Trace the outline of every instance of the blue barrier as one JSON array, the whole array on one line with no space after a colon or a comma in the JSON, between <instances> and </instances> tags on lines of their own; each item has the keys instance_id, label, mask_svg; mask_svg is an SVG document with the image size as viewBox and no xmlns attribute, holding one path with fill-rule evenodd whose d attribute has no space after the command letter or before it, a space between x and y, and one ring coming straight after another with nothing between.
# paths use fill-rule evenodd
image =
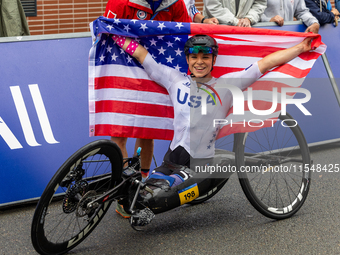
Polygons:
<instances>
[{"instance_id":1,"label":"blue barrier","mask_svg":"<svg viewBox=\"0 0 340 255\"><path fill-rule=\"evenodd\" d=\"M88 52L91 46L90 34L86 33L70 38L66 35L42 36L33 36L25 38L0 38L0 75L1 79L0 110L0 206L6 206L27 201L39 197L52 176L65 160L80 147L92 141L104 137L89 138L88 131L88 113L87 68ZM322 60L319 58L302 86L311 92L312 99L304 106L312 113L312 117L305 116L293 106L288 111L297 119L305 134L308 142L311 143L339 138L338 129L340 121L337 115L340 110L332 89ZM319 30L324 42L328 45L327 54L330 64L339 84L339 67L336 60L340 56L338 42L332 38L340 38L340 30L328 25ZM157 141L155 143L155 158L160 162L169 145L169 141ZM265 28L290 30L295 31L304 31L304 25L286 25L282 28L269 26ZM134 144L134 139L129 139L128 150L132 152Z\"/></svg>"}]
</instances>

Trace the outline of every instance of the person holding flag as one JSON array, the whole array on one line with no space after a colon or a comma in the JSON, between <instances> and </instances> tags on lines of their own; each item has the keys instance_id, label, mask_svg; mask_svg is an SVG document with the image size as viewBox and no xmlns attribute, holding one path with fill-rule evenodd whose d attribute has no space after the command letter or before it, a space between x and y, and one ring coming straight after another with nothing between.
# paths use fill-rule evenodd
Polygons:
<instances>
[{"instance_id":1,"label":"person holding flag","mask_svg":"<svg viewBox=\"0 0 340 255\"><path fill-rule=\"evenodd\" d=\"M158 0L109 0L106 6L106 10L104 14L105 17L118 20L119 19L146 20L172 21L185 22L190 22L192 21L188 14L185 4L183 0L172 0L168 1ZM106 134L111 136L111 140L119 146L122 152L124 158L128 157L127 149L126 148L127 138L132 137L136 138L135 149L135 154L138 147L142 147L141 156L141 164L143 179L147 176L149 171L153 155L154 142L152 137L146 137L142 134L134 135L132 131L129 135L120 132L118 129ZM125 213L118 204L116 211L124 217Z\"/></svg>"},{"instance_id":2,"label":"person holding flag","mask_svg":"<svg viewBox=\"0 0 340 255\"><path fill-rule=\"evenodd\" d=\"M172 0L168 1L158 0L109 0L106 6L106 10L104 16L108 18L121 19L151 20L168 21L191 22L191 19L188 15L185 3L181 0ZM130 136L137 138L135 148L142 147L142 161L141 163L144 176L146 176L149 170L151 164L153 153L153 139L145 139L141 136ZM110 135L112 140L119 146L123 154L123 158L128 156L126 148L127 137L124 135L120 136L119 131L107 135Z\"/></svg>"},{"instance_id":3,"label":"person holding flag","mask_svg":"<svg viewBox=\"0 0 340 255\"><path fill-rule=\"evenodd\" d=\"M218 46L215 39L206 35L195 35L186 42L184 48L186 59L191 75L184 74L170 67L157 63L146 49L136 41L124 36L113 35L112 37L116 44L133 57L137 59L151 79L165 88L168 92L174 107L174 135L169 149L164 158L163 164L152 172L145 182L151 187L166 186L170 188L177 185L190 178L190 173L185 171L185 168L175 168L178 170L172 170L166 166L172 164L190 167L190 160L197 159L203 159L207 162L214 157L214 140L219 130L213 126L213 119L224 118L232 104L233 98L230 89L230 85L236 86L242 90L246 89L270 69L282 65L303 53L311 50L311 44L312 38L307 38L297 45L268 55L241 71L224 75L218 78L214 78L211 73L215 63L218 52ZM198 107L193 106L192 101L188 102L184 98L204 98L205 89L213 91L220 102L207 106L207 114L203 115Z\"/></svg>"},{"instance_id":4,"label":"person holding flag","mask_svg":"<svg viewBox=\"0 0 340 255\"><path fill-rule=\"evenodd\" d=\"M290 88L297 91L316 60L327 49L318 34L251 28L241 28L228 26L204 25L193 23L107 19L101 16L91 24L91 31L96 39L89 53L89 92L90 136L105 136L112 130L118 130L128 135L132 133L148 135L155 139L173 140L168 155L173 163L188 164L186 157L203 158L209 159L214 156L214 140L233 133L255 132L253 126L230 125L231 121L238 122L242 119L253 120L276 121L280 114L281 102L276 105L273 100L271 90L274 86L281 95L281 89ZM298 48L287 49L302 42L306 38L312 38L312 46L318 48L304 53L284 64L274 68L262 75L257 62L269 55L276 58L276 51L281 50L278 60L286 53ZM243 115L237 115L235 104L241 102L242 106L247 105L246 101L234 99L234 106L229 110L232 100L227 88L230 81L241 93L241 97L249 91L241 91L254 82L250 89L255 93L253 99L255 109L268 109L268 104L271 112L265 116L254 115L250 109L244 109ZM184 54L184 46L189 37L198 34L208 34L218 42L218 55L211 45L202 49L206 52L197 65L191 64L192 56L199 56L203 51L189 46L191 53ZM113 34L133 38L137 43L149 60L141 65L134 57L139 51L129 56L113 39ZM229 123L214 131L206 124L212 124L213 113L217 119L224 119ZM152 75L144 65L153 64L152 58L163 65L155 65ZM255 75L245 79L238 79L243 73L247 77L249 73ZM192 77L185 74L189 70L198 77ZM156 73L161 78L160 82L152 77ZM197 80L200 74L207 75L203 80ZM293 99L294 93L290 93L286 96ZM201 114L204 107L208 114ZM206 129L203 133L200 128L193 127L202 127ZM274 61L271 66L278 63Z\"/></svg>"}]
</instances>

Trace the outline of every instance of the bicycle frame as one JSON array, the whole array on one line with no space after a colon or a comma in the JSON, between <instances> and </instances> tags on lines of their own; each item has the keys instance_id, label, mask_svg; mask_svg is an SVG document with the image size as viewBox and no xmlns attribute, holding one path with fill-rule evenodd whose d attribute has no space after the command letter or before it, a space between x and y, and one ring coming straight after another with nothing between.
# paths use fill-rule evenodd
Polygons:
<instances>
[{"instance_id":1,"label":"bicycle frame","mask_svg":"<svg viewBox=\"0 0 340 255\"><path fill-rule=\"evenodd\" d=\"M204 195L228 179L235 171L224 172L223 174L215 172L209 172L197 173L191 169L187 169L190 173L192 177L187 181L177 186L170 189L161 189L156 192L150 191L153 193L150 198L139 202L143 203L144 206L149 208L156 214L167 211L184 204L184 202L180 200L179 193L196 184L199 192L196 196ZM134 212L134 208L136 201L140 189L145 189L146 185L139 180L141 175L139 171L134 170L135 166L132 168L127 168L123 173L121 182L116 186L97 198L87 204L88 209L94 209L105 202L110 202L124 198L128 196L126 192L127 188L133 185L136 185L134 197L134 201L132 201L130 208L130 212ZM214 160L215 164L223 162L222 166L235 166L235 157L234 153L222 150L219 150ZM277 164L279 161L279 157L268 156L266 157L256 158L246 157L246 165L253 166L258 166L268 164ZM92 185L96 185L100 182L107 183L107 180L112 177L108 175L104 177L100 177L89 184ZM133 158L127 158L126 161L131 161ZM189 202L193 200L187 199Z\"/></svg>"}]
</instances>

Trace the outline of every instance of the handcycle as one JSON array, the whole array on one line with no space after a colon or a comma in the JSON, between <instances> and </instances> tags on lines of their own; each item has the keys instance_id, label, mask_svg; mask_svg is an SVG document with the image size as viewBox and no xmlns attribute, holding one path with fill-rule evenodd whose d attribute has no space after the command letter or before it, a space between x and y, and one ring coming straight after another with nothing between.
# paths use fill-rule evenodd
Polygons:
<instances>
[{"instance_id":1,"label":"handcycle","mask_svg":"<svg viewBox=\"0 0 340 255\"><path fill-rule=\"evenodd\" d=\"M123 159L121 152L116 144L108 140L97 140L86 145L74 153L59 169L47 185L37 205L32 222L31 237L34 248L41 254L62 254L72 249L84 240L93 230L104 216L113 201L123 200L124 209L131 213L130 224L136 230L150 223L155 214L167 211L186 203L194 205L199 204L211 198L218 193L227 182L229 178L235 171L224 173L223 178L217 178L213 175L209 178L197 178L193 170L185 169L194 176L181 184L169 189L161 187L153 191L141 181L140 164L140 158L138 154L132 158ZM310 187L311 174L308 170L311 162L309 150L304 136L300 128L289 114L279 117L278 121L271 127L261 129L251 133L237 133L231 141L222 141L218 147L232 147L232 150L216 149L216 159L222 167L235 167L243 191L251 204L261 213L265 216L274 219L285 219L295 214L301 207L305 201ZM149 194L141 201L140 196L142 192ZM127 163L128 167L122 168Z\"/></svg>"}]
</instances>

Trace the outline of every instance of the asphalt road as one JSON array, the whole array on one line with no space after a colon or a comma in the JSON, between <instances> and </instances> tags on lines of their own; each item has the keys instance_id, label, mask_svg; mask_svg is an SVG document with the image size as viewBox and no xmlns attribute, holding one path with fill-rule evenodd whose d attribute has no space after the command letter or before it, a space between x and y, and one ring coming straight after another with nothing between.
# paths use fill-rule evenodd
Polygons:
<instances>
[{"instance_id":1,"label":"asphalt road","mask_svg":"<svg viewBox=\"0 0 340 255\"><path fill-rule=\"evenodd\" d=\"M340 173L333 173L321 172L313 174L311 188L307 200L298 213L289 219L277 221L266 218L256 211L250 204L243 193L235 174L218 194L210 200L202 204L194 206L186 205L168 212L156 215L156 217L144 232L138 232L132 229L127 220L119 217L114 211L114 204L100 224L85 241L67 254L95 255L118 254L340 254L340 184ZM30 227L34 205L0 211L0 254L12 255L17 254L36 254L30 240ZM312 158L314 162L322 165L340 164L340 143L312 149Z\"/></svg>"}]
</instances>

